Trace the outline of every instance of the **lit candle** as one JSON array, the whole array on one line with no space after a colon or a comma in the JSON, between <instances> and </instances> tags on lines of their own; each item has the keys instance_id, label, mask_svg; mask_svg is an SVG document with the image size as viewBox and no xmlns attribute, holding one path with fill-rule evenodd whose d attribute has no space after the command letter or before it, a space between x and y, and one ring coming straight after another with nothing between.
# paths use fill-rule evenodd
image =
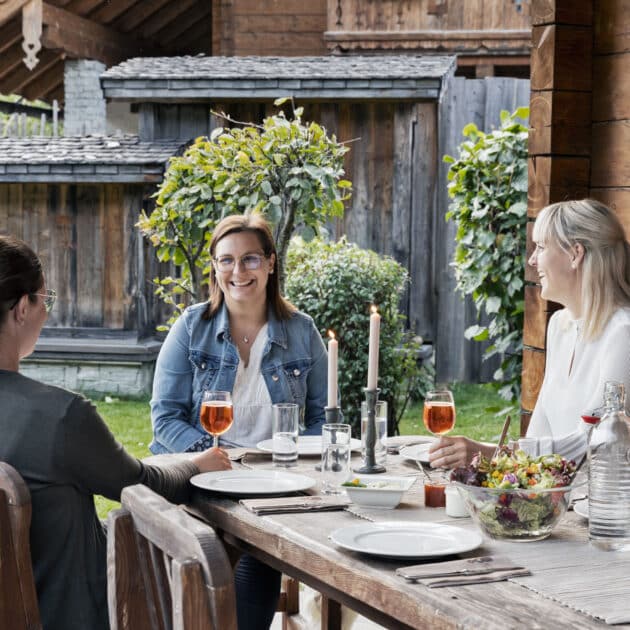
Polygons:
<instances>
[{"instance_id":1,"label":"lit candle","mask_svg":"<svg viewBox=\"0 0 630 630\"><path fill-rule=\"evenodd\" d=\"M370 318L369 350L368 367L368 377L367 386L368 390L374 390L377 388L378 376L379 349L380 325L381 318L377 311L376 307L372 306Z\"/></svg>"},{"instance_id":2,"label":"lit candle","mask_svg":"<svg viewBox=\"0 0 630 630\"><path fill-rule=\"evenodd\" d=\"M337 408L338 376L338 342L335 338L335 333L329 330L328 334L330 338L328 344L328 408Z\"/></svg>"}]
</instances>

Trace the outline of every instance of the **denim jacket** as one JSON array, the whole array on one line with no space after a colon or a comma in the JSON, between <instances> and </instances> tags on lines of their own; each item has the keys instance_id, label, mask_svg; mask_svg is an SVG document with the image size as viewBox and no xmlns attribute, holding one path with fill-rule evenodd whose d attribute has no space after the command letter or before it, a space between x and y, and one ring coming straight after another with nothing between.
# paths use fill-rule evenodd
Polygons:
<instances>
[{"instance_id":1,"label":"denim jacket","mask_svg":"<svg viewBox=\"0 0 630 630\"><path fill-rule=\"evenodd\" d=\"M188 307L170 330L158 356L151 400L153 439L149 449L154 453L181 452L189 450L206 435L198 420L202 391L206 389L232 391L239 361L238 352L230 337L228 313L225 304L211 320L201 318L207 307L207 302ZM263 353L261 369L272 402L294 402L305 408L305 434L320 434L327 400L327 353L320 335L311 317L298 311L287 320L278 320L270 307L268 314L268 337Z\"/></svg>"}]
</instances>

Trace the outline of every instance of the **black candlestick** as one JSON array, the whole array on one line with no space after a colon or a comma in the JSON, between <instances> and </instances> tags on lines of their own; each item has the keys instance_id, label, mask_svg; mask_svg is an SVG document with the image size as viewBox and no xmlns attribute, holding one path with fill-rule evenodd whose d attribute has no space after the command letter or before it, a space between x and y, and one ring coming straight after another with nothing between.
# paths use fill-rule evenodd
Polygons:
<instances>
[{"instance_id":1,"label":"black candlestick","mask_svg":"<svg viewBox=\"0 0 630 630\"><path fill-rule=\"evenodd\" d=\"M363 462L363 466L353 471L364 474L373 474L386 472L386 468L380 464L376 464L374 447L376 442L376 403L380 389L369 389L365 388L364 391L366 400L367 414L367 423L365 437L365 456Z\"/></svg>"}]
</instances>

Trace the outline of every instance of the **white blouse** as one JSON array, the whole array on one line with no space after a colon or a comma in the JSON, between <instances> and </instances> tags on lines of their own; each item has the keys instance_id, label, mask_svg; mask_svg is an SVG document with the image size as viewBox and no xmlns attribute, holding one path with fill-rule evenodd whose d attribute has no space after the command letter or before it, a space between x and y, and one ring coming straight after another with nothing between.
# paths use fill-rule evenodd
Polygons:
<instances>
[{"instance_id":1,"label":"white blouse","mask_svg":"<svg viewBox=\"0 0 630 630\"><path fill-rule=\"evenodd\" d=\"M268 339L268 326L266 323L259 331L250 349L249 361L246 367L242 359L239 362L232 394L234 418L233 426L220 437L220 445L225 446L255 447L258 442L271 438L272 434L271 421L271 398L260 369L264 349Z\"/></svg>"},{"instance_id":2,"label":"white blouse","mask_svg":"<svg viewBox=\"0 0 630 630\"><path fill-rule=\"evenodd\" d=\"M554 313L550 320L547 333L547 348L544 380L526 436L539 438L539 455L554 452L579 462L587 449L588 425L581 420L581 415L603 405L604 383L610 379L625 384L627 411L630 394L630 308L621 308L615 312L598 338L587 343L580 338L581 320L570 320L566 309Z\"/></svg>"}]
</instances>

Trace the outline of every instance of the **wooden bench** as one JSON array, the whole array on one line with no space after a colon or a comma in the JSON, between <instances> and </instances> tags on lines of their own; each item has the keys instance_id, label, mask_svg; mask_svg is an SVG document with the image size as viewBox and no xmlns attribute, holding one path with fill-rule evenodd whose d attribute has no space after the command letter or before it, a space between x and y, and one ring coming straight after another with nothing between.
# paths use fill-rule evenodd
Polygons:
<instances>
[{"instance_id":1,"label":"wooden bench","mask_svg":"<svg viewBox=\"0 0 630 630\"><path fill-rule=\"evenodd\" d=\"M11 465L0 461L0 628L15 630L37 630L42 628L31 561L29 537L31 518L31 502L29 489L19 473Z\"/></svg>"},{"instance_id":2,"label":"wooden bench","mask_svg":"<svg viewBox=\"0 0 630 630\"><path fill-rule=\"evenodd\" d=\"M225 548L213 529L167 501L144 485L136 485L123 489L121 500L122 508L110 513L108 520L108 541L107 558L109 615L111 630L165 630L171 628L178 630L237 630L233 572Z\"/></svg>"}]
</instances>

